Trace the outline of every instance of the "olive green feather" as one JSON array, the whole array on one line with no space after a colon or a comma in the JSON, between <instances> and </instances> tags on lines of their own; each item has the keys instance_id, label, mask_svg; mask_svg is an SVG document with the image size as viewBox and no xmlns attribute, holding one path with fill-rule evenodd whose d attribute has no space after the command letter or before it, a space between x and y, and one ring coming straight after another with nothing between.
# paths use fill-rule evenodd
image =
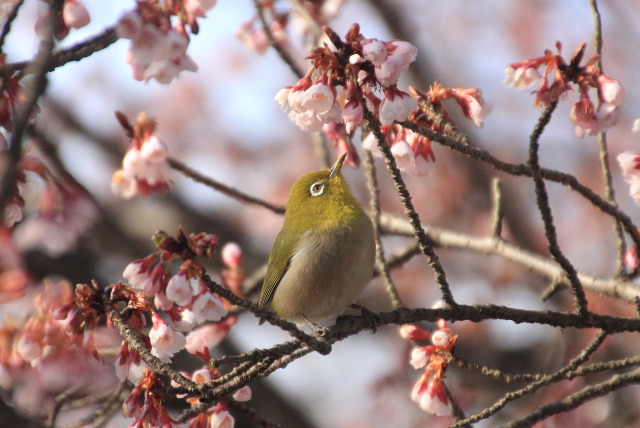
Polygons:
<instances>
[{"instance_id":1,"label":"olive green feather","mask_svg":"<svg viewBox=\"0 0 640 428\"><path fill-rule=\"evenodd\" d=\"M296 234L284 233L281 231L278 235L273 246L279 251L272 251L269 257L267 271L263 284L259 300L259 306L263 307L267 306L273 296L275 290L287 271L300 240L300 235ZM292 255L288 257L285 255Z\"/></svg>"}]
</instances>

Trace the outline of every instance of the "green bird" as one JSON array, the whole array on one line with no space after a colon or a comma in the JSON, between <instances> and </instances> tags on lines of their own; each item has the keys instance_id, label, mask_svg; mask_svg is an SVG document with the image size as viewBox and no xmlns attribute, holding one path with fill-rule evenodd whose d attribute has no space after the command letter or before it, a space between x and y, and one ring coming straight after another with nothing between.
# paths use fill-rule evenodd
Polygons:
<instances>
[{"instance_id":1,"label":"green bird","mask_svg":"<svg viewBox=\"0 0 640 428\"><path fill-rule=\"evenodd\" d=\"M331 168L308 173L302 177L293 185L288 198L283 226L275 241L268 260L268 265L259 300L259 307L265 307L270 303L276 315L299 324L309 323L317 330L319 323L338 316L357 300L372 278L375 255L375 245L373 227L370 219L352 194L349 186L341 171L346 154L337 160Z\"/></svg>"}]
</instances>

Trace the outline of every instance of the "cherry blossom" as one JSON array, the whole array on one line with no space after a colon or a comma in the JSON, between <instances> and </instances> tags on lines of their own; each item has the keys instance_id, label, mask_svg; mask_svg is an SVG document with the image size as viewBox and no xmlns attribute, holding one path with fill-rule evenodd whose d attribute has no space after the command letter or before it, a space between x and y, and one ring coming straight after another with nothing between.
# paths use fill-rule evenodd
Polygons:
<instances>
[{"instance_id":1,"label":"cherry blossom","mask_svg":"<svg viewBox=\"0 0 640 428\"><path fill-rule=\"evenodd\" d=\"M185 348L186 342L185 336L181 333L173 329L157 315L154 311L152 314L152 328L149 334L150 343L152 344L151 353L162 361L166 363L170 362L172 356L177 352Z\"/></svg>"},{"instance_id":2,"label":"cherry blossom","mask_svg":"<svg viewBox=\"0 0 640 428\"><path fill-rule=\"evenodd\" d=\"M530 65L521 63L519 64L512 64L507 66L504 71L505 75L503 82L506 86L510 86L519 89L525 89L534 85L535 83L541 76L537 69Z\"/></svg>"},{"instance_id":3,"label":"cherry blossom","mask_svg":"<svg viewBox=\"0 0 640 428\"><path fill-rule=\"evenodd\" d=\"M252 392L249 386L244 386L236 391L232 396L235 401L242 402L248 401L251 399L252 393Z\"/></svg>"},{"instance_id":4,"label":"cherry blossom","mask_svg":"<svg viewBox=\"0 0 640 428\"><path fill-rule=\"evenodd\" d=\"M192 310L198 323L201 323L207 321L218 321L227 313L226 309L218 297L207 291L198 296L192 305Z\"/></svg>"},{"instance_id":5,"label":"cherry blossom","mask_svg":"<svg viewBox=\"0 0 640 428\"><path fill-rule=\"evenodd\" d=\"M236 267L240 265L242 261L242 256L243 254L242 249L237 243L233 242L229 242L222 247L221 255L223 263L228 267Z\"/></svg>"},{"instance_id":6,"label":"cherry blossom","mask_svg":"<svg viewBox=\"0 0 640 428\"><path fill-rule=\"evenodd\" d=\"M417 48L408 42L397 40L381 44L378 40L374 39L363 40L363 55L375 65L375 76L381 85L388 87L396 84L402 72L406 71L410 63L414 62L417 55Z\"/></svg>"},{"instance_id":7,"label":"cherry blossom","mask_svg":"<svg viewBox=\"0 0 640 428\"><path fill-rule=\"evenodd\" d=\"M86 9L82 3L76 0L65 0L62 14L65 25L71 28L82 28L90 23L90 18L89 14Z\"/></svg>"},{"instance_id":8,"label":"cherry blossom","mask_svg":"<svg viewBox=\"0 0 640 428\"><path fill-rule=\"evenodd\" d=\"M629 192L631 196L637 204L640 204L640 152L627 151L618 155L617 159L623 174L625 180L630 186Z\"/></svg>"},{"instance_id":9,"label":"cherry blossom","mask_svg":"<svg viewBox=\"0 0 640 428\"><path fill-rule=\"evenodd\" d=\"M169 188L169 178L168 151L165 143L153 134L156 125L154 120L148 118L145 114L140 114L135 129L139 130L123 159L122 168L116 171L112 177L111 188L113 193L128 200L136 195L148 196L150 192L162 192Z\"/></svg>"},{"instance_id":10,"label":"cherry blossom","mask_svg":"<svg viewBox=\"0 0 640 428\"><path fill-rule=\"evenodd\" d=\"M211 428L233 428L235 425L235 421L232 415L226 410L220 410L211 414L208 422Z\"/></svg>"},{"instance_id":11,"label":"cherry blossom","mask_svg":"<svg viewBox=\"0 0 640 428\"><path fill-rule=\"evenodd\" d=\"M452 411L451 403L446 394L444 387L444 383L438 378L432 378L429 382L429 377L427 373L424 373L413 387L411 394L411 399L418 404L424 410L438 416L443 416L450 415Z\"/></svg>"},{"instance_id":12,"label":"cherry blossom","mask_svg":"<svg viewBox=\"0 0 640 428\"><path fill-rule=\"evenodd\" d=\"M600 98L602 102L618 107L623 103L625 95L625 91L620 82L603 74L600 74L597 79Z\"/></svg>"},{"instance_id":13,"label":"cherry blossom","mask_svg":"<svg viewBox=\"0 0 640 428\"><path fill-rule=\"evenodd\" d=\"M452 89L452 95L453 97L463 110L463 114L468 118L472 120L477 127L483 128L484 124L484 119L492 110L492 105L482 98L481 91L475 88L468 88L466 89Z\"/></svg>"},{"instance_id":14,"label":"cherry blossom","mask_svg":"<svg viewBox=\"0 0 640 428\"><path fill-rule=\"evenodd\" d=\"M147 365L140 357L138 353L129 349L127 342L123 341L121 348L115 359L115 373L119 380L123 381L127 379L134 383L139 382L142 378L143 372Z\"/></svg>"},{"instance_id":15,"label":"cherry blossom","mask_svg":"<svg viewBox=\"0 0 640 428\"><path fill-rule=\"evenodd\" d=\"M624 257L624 261L627 268L629 272L636 274L640 268L640 260L638 257L637 251L635 247L632 247L627 250Z\"/></svg>"},{"instance_id":16,"label":"cherry blossom","mask_svg":"<svg viewBox=\"0 0 640 428\"><path fill-rule=\"evenodd\" d=\"M146 80L154 79L163 84L168 84L183 71L197 71L197 64L185 53L189 43L187 35L173 28L167 16L160 14L154 9L153 13L149 12L141 15L138 10L131 11L122 16L118 23L117 32L121 38L131 39L132 43L125 57L125 61L133 68L133 77L137 80ZM158 22L153 22L154 17ZM145 23L145 19L151 21Z\"/></svg>"},{"instance_id":17,"label":"cherry blossom","mask_svg":"<svg viewBox=\"0 0 640 428\"><path fill-rule=\"evenodd\" d=\"M167 299L179 306L186 306L191 302L194 292L193 288L189 280L185 274L178 274L171 277L167 284L165 292Z\"/></svg>"},{"instance_id":18,"label":"cherry blossom","mask_svg":"<svg viewBox=\"0 0 640 428\"><path fill-rule=\"evenodd\" d=\"M277 93L275 99L281 106L283 111L287 112L291 121L304 131L319 132L325 123L330 123L342 121L342 114L340 106L336 99L334 91L326 83L320 82L310 85L308 78L303 78L298 84L288 90L285 88Z\"/></svg>"},{"instance_id":19,"label":"cherry blossom","mask_svg":"<svg viewBox=\"0 0 640 428\"><path fill-rule=\"evenodd\" d=\"M407 93L400 91L395 91L387 90L380 106L380 121L382 125L389 125L396 121L405 121L409 115L416 107L416 102Z\"/></svg>"}]
</instances>

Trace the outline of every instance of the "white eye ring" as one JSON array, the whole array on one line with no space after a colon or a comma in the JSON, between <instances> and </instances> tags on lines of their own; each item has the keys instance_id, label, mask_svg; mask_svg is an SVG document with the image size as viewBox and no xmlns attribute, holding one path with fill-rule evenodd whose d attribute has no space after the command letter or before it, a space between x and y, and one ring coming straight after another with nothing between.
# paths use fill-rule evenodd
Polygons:
<instances>
[{"instance_id":1,"label":"white eye ring","mask_svg":"<svg viewBox=\"0 0 640 428\"><path fill-rule=\"evenodd\" d=\"M325 187L325 184L321 181L319 181L312 184L309 190L311 195L313 196L317 196L321 195L324 191Z\"/></svg>"}]
</instances>

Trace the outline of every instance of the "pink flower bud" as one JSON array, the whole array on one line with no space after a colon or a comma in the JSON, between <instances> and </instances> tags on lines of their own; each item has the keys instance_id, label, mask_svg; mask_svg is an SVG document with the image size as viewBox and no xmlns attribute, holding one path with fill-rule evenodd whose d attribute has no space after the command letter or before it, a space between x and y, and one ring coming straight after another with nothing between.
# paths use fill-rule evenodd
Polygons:
<instances>
[{"instance_id":1,"label":"pink flower bud","mask_svg":"<svg viewBox=\"0 0 640 428\"><path fill-rule=\"evenodd\" d=\"M64 22L68 27L73 28L80 28L85 26L90 23L90 17L86 9L82 4L75 0L65 0L63 8L63 18Z\"/></svg>"},{"instance_id":2,"label":"pink flower bud","mask_svg":"<svg viewBox=\"0 0 640 428\"><path fill-rule=\"evenodd\" d=\"M223 248L221 254L223 262L228 268L237 267L242 263L242 259L243 253L241 248L238 244L233 242L228 242Z\"/></svg>"},{"instance_id":3,"label":"pink flower bud","mask_svg":"<svg viewBox=\"0 0 640 428\"><path fill-rule=\"evenodd\" d=\"M610 104L617 107L623 103L625 95L625 91L623 87L620 82L607 76L603 74L600 74L597 79L599 88L599 94L602 102Z\"/></svg>"},{"instance_id":4,"label":"pink flower bud","mask_svg":"<svg viewBox=\"0 0 640 428\"><path fill-rule=\"evenodd\" d=\"M451 339L451 338L450 334L444 331L440 330L435 332L431 335L431 340L434 345L438 347L442 347L447 345Z\"/></svg>"}]
</instances>

